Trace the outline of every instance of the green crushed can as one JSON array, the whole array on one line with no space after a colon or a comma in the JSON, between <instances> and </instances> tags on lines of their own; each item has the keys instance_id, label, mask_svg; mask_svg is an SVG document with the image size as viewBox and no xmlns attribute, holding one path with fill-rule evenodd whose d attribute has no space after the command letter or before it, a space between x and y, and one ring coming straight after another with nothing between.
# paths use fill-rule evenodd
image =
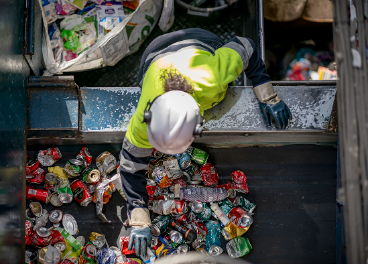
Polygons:
<instances>
[{"instance_id":1,"label":"green crushed can","mask_svg":"<svg viewBox=\"0 0 368 264\"><path fill-rule=\"evenodd\" d=\"M226 246L227 251L230 257L233 258L237 258L242 257L249 253L251 251L252 247L250 243L248 238L240 237L236 237L228 242Z\"/></svg>"},{"instance_id":2,"label":"green crushed can","mask_svg":"<svg viewBox=\"0 0 368 264\"><path fill-rule=\"evenodd\" d=\"M73 199L73 193L70 187L71 186L66 186L58 188L57 192L59 200L63 203L66 204L70 203Z\"/></svg>"},{"instance_id":3,"label":"green crushed can","mask_svg":"<svg viewBox=\"0 0 368 264\"><path fill-rule=\"evenodd\" d=\"M240 207L246 211L250 213L254 213L253 212L256 207L256 205L248 201L248 200L241 196L237 196L239 197L236 197L233 203L234 206L236 207Z\"/></svg>"},{"instance_id":4,"label":"green crushed can","mask_svg":"<svg viewBox=\"0 0 368 264\"><path fill-rule=\"evenodd\" d=\"M79 258L79 262L77 263L83 263L94 264L96 263L94 259L97 255L97 248L90 242L88 242L83 249L81 254Z\"/></svg>"},{"instance_id":5,"label":"green crushed can","mask_svg":"<svg viewBox=\"0 0 368 264\"><path fill-rule=\"evenodd\" d=\"M158 236L164 232L168 227L169 222L171 218L169 215L160 215L157 217L152 221L151 230L153 236Z\"/></svg>"},{"instance_id":6,"label":"green crushed can","mask_svg":"<svg viewBox=\"0 0 368 264\"><path fill-rule=\"evenodd\" d=\"M83 163L80 161L76 159L74 159L70 161L67 161L64 167L64 172L66 173L69 178L74 178L79 176L82 171L83 167L82 166Z\"/></svg>"},{"instance_id":7,"label":"green crushed can","mask_svg":"<svg viewBox=\"0 0 368 264\"><path fill-rule=\"evenodd\" d=\"M228 199L227 199L223 200L223 201L219 203L219 205L223 212L227 215L229 214L230 210L234 208L234 207L230 200Z\"/></svg>"},{"instance_id":8,"label":"green crushed can","mask_svg":"<svg viewBox=\"0 0 368 264\"><path fill-rule=\"evenodd\" d=\"M200 165L202 165L206 164L208 159L209 155L208 153L200 149L196 148L190 146L187 151L187 152L190 156L192 160L193 160Z\"/></svg>"},{"instance_id":9,"label":"green crushed can","mask_svg":"<svg viewBox=\"0 0 368 264\"><path fill-rule=\"evenodd\" d=\"M210 207L205 203L203 203L203 209L201 213L195 214L199 219L203 221L207 221L211 218L212 214L212 211Z\"/></svg>"}]
</instances>

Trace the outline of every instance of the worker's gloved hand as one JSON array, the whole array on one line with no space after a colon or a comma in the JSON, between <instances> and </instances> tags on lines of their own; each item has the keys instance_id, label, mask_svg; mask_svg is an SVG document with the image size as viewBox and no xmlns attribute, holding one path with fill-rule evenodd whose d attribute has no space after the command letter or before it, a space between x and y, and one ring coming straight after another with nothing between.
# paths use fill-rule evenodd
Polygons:
<instances>
[{"instance_id":1,"label":"worker's gloved hand","mask_svg":"<svg viewBox=\"0 0 368 264\"><path fill-rule=\"evenodd\" d=\"M151 232L151 228L149 227L143 227L133 226L130 233L129 241L128 250L132 250L134 240L134 246L137 257L138 256L146 257L147 255L147 246L150 246L152 238Z\"/></svg>"},{"instance_id":2,"label":"worker's gloved hand","mask_svg":"<svg viewBox=\"0 0 368 264\"><path fill-rule=\"evenodd\" d=\"M260 109L264 119L267 125L270 126L271 124L271 119L272 117L276 124L277 128L281 129L285 129L288 124L289 120L293 119L292 118L292 115L287 105L281 100L276 96L277 97L273 98L268 101L264 103L260 102Z\"/></svg>"}]
</instances>

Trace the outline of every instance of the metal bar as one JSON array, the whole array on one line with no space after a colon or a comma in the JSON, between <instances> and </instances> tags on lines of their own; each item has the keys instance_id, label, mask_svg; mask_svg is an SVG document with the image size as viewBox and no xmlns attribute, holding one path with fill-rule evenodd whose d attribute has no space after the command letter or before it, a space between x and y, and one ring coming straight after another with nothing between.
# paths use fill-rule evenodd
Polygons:
<instances>
[{"instance_id":1,"label":"metal bar","mask_svg":"<svg viewBox=\"0 0 368 264\"><path fill-rule=\"evenodd\" d=\"M335 11L334 29L335 51L338 64L339 79L338 84L339 91L338 96L339 130L341 142L340 148L341 161L342 184L345 192L346 202L344 208L344 217L346 229L346 237L347 255L348 263L366 263L367 259L367 246L365 236L367 227L364 223L362 200L362 177L366 177L366 165L362 161L367 147L364 143L367 131L362 129L363 124L365 126L364 114L365 110L364 101L362 106L362 97L364 97L364 92L361 88L367 89L367 86L362 88L360 72L353 64L352 49L356 48L355 33L354 22L350 23L346 0L336 0L334 5ZM361 57L365 58L365 53L361 53ZM359 38L359 45L363 44L361 43ZM364 185L368 181L363 181Z\"/></svg>"},{"instance_id":2,"label":"metal bar","mask_svg":"<svg viewBox=\"0 0 368 264\"><path fill-rule=\"evenodd\" d=\"M275 86L337 86L337 81L335 80L316 80L314 81L272 81L271 83Z\"/></svg>"},{"instance_id":3,"label":"metal bar","mask_svg":"<svg viewBox=\"0 0 368 264\"><path fill-rule=\"evenodd\" d=\"M24 33L24 55L33 55L34 53L34 0L26 0L25 3L25 20L24 26L25 24Z\"/></svg>"},{"instance_id":4,"label":"metal bar","mask_svg":"<svg viewBox=\"0 0 368 264\"><path fill-rule=\"evenodd\" d=\"M259 33L258 31L260 42L260 47L261 57L264 62L265 60L265 52L264 35L264 24L263 7L263 0L260 0L256 3L258 3L259 17Z\"/></svg>"}]
</instances>

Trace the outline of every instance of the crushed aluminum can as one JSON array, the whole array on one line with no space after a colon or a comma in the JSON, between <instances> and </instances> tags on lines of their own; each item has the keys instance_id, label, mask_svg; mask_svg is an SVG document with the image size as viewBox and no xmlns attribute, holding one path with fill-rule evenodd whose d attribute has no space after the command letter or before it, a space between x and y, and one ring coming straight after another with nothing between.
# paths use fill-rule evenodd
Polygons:
<instances>
[{"instance_id":1,"label":"crushed aluminum can","mask_svg":"<svg viewBox=\"0 0 368 264\"><path fill-rule=\"evenodd\" d=\"M234 206L236 207L240 207L245 210L249 213L252 214L254 210L256 207L256 205L248 201L248 200L241 196L237 196L239 197L236 197L233 203Z\"/></svg>"},{"instance_id":2,"label":"crushed aluminum can","mask_svg":"<svg viewBox=\"0 0 368 264\"><path fill-rule=\"evenodd\" d=\"M215 187L219 182L219 176L215 168L212 164L208 163L205 164L200 167L201 175L203 181L205 187Z\"/></svg>"},{"instance_id":3,"label":"crushed aluminum can","mask_svg":"<svg viewBox=\"0 0 368 264\"><path fill-rule=\"evenodd\" d=\"M61 252L63 252L66 248L66 243L64 242L57 242L54 244L52 245L59 250Z\"/></svg>"},{"instance_id":4,"label":"crushed aluminum can","mask_svg":"<svg viewBox=\"0 0 368 264\"><path fill-rule=\"evenodd\" d=\"M76 221L72 215L68 214L64 214L62 221L63 226L66 231L72 235L76 235L78 232L78 226Z\"/></svg>"},{"instance_id":5,"label":"crushed aluminum can","mask_svg":"<svg viewBox=\"0 0 368 264\"><path fill-rule=\"evenodd\" d=\"M54 165L56 161L60 160L62 157L62 155L60 151L57 147L53 147L46 150L40 150L38 154L38 160L41 164L42 165L48 167Z\"/></svg>"},{"instance_id":6,"label":"crushed aluminum can","mask_svg":"<svg viewBox=\"0 0 368 264\"><path fill-rule=\"evenodd\" d=\"M190 155L191 159L193 160L200 165L203 165L208 162L207 161L209 156L208 153L200 149L190 146L187 150L186 152Z\"/></svg>"},{"instance_id":7,"label":"crushed aluminum can","mask_svg":"<svg viewBox=\"0 0 368 264\"><path fill-rule=\"evenodd\" d=\"M32 188L27 186L26 189L26 199L29 200L36 200L42 202L46 204L49 202L49 191L45 189L38 189Z\"/></svg>"},{"instance_id":8,"label":"crushed aluminum can","mask_svg":"<svg viewBox=\"0 0 368 264\"><path fill-rule=\"evenodd\" d=\"M47 225L48 221L48 218L49 214L47 210L45 209L43 209L41 215L38 217L36 217L35 226L34 224L34 229L37 229L38 227L42 227Z\"/></svg>"},{"instance_id":9,"label":"crushed aluminum can","mask_svg":"<svg viewBox=\"0 0 368 264\"><path fill-rule=\"evenodd\" d=\"M197 214L201 213L202 212L204 207L203 208L203 203L198 201L194 201L190 204L192 205L190 206L192 211Z\"/></svg>"},{"instance_id":10,"label":"crushed aluminum can","mask_svg":"<svg viewBox=\"0 0 368 264\"><path fill-rule=\"evenodd\" d=\"M27 208L25 213L26 217L26 220L28 220L32 222L36 221L35 220L35 218L30 208Z\"/></svg>"},{"instance_id":11,"label":"crushed aluminum can","mask_svg":"<svg viewBox=\"0 0 368 264\"><path fill-rule=\"evenodd\" d=\"M153 149L152 154L150 155L152 155L154 159L159 159L163 157L163 153L157 150L158 149Z\"/></svg>"},{"instance_id":12,"label":"crushed aluminum can","mask_svg":"<svg viewBox=\"0 0 368 264\"><path fill-rule=\"evenodd\" d=\"M77 159L72 159L68 161L67 161L64 167L64 171L69 178L74 178L79 176L82 171L82 164L84 163Z\"/></svg>"},{"instance_id":13,"label":"crushed aluminum can","mask_svg":"<svg viewBox=\"0 0 368 264\"><path fill-rule=\"evenodd\" d=\"M179 245L177 249L176 248L177 254L182 255L183 255L187 254L190 250L189 245L185 244L180 244L182 245Z\"/></svg>"},{"instance_id":14,"label":"crushed aluminum can","mask_svg":"<svg viewBox=\"0 0 368 264\"><path fill-rule=\"evenodd\" d=\"M157 250L162 244L161 239L160 241L159 237L155 236L152 236L151 245L150 243L150 248L153 250Z\"/></svg>"},{"instance_id":15,"label":"crushed aluminum can","mask_svg":"<svg viewBox=\"0 0 368 264\"><path fill-rule=\"evenodd\" d=\"M225 226L226 226L231 222L227 215L224 213L217 203L211 203L211 205L210 206L213 212L223 224Z\"/></svg>"},{"instance_id":16,"label":"crushed aluminum can","mask_svg":"<svg viewBox=\"0 0 368 264\"><path fill-rule=\"evenodd\" d=\"M88 148L84 146L81 151L77 154L77 159L80 159L84 161L84 167L88 167L91 166L92 162L92 156L88 150Z\"/></svg>"},{"instance_id":17,"label":"crushed aluminum can","mask_svg":"<svg viewBox=\"0 0 368 264\"><path fill-rule=\"evenodd\" d=\"M32 245L32 239L33 225L31 221L27 220L25 222L25 239L26 245Z\"/></svg>"},{"instance_id":18,"label":"crushed aluminum can","mask_svg":"<svg viewBox=\"0 0 368 264\"><path fill-rule=\"evenodd\" d=\"M90 168L83 172L83 182L93 185L97 184L99 182L101 175L100 171L96 169Z\"/></svg>"},{"instance_id":19,"label":"crushed aluminum can","mask_svg":"<svg viewBox=\"0 0 368 264\"><path fill-rule=\"evenodd\" d=\"M40 217L42 213L42 207L40 203L38 202L31 202L29 205L29 206L31 210L31 211L35 216Z\"/></svg>"},{"instance_id":20,"label":"crushed aluminum can","mask_svg":"<svg viewBox=\"0 0 368 264\"><path fill-rule=\"evenodd\" d=\"M96 158L96 165L99 170L103 175L107 175L117 168L117 163L116 159L110 152L106 151L102 153Z\"/></svg>"},{"instance_id":21,"label":"crushed aluminum can","mask_svg":"<svg viewBox=\"0 0 368 264\"><path fill-rule=\"evenodd\" d=\"M120 238L121 244L121 250L122 254L127 255L135 254L135 250L133 246L131 251L130 249L129 251L128 247L129 243L129 236L123 236Z\"/></svg>"},{"instance_id":22,"label":"crushed aluminum can","mask_svg":"<svg viewBox=\"0 0 368 264\"><path fill-rule=\"evenodd\" d=\"M71 202L73 199L73 194L71 189L69 185L68 186L60 187L60 185L57 191L59 200L64 204L66 204L71 203Z\"/></svg>"},{"instance_id":23,"label":"crushed aluminum can","mask_svg":"<svg viewBox=\"0 0 368 264\"><path fill-rule=\"evenodd\" d=\"M173 230L172 229L169 233L170 239L172 243L179 244L183 241L183 235L177 231Z\"/></svg>"},{"instance_id":24,"label":"crushed aluminum can","mask_svg":"<svg viewBox=\"0 0 368 264\"><path fill-rule=\"evenodd\" d=\"M170 168L170 169L174 171L179 170L180 170L180 165L179 167L178 160L173 156L171 156L163 160L163 165L165 168L166 169Z\"/></svg>"},{"instance_id":25,"label":"crushed aluminum can","mask_svg":"<svg viewBox=\"0 0 368 264\"><path fill-rule=\"evenodd\" d=\"M126 256L122 254L120 250L116 247L112 246L111 248L110 246L110 250L113 250L116 255L116 258L114 264L124 264L127 260Z\"/></svg>"},{"instance_id":26,"label":"crushed aluminum can","mask_svg":"<svg viewBox=\"0 0 368 264\"><path fill-rule=\"evenodd\" d=\"M153 178L156 182L159 187L164 188L168 187L172 185L172 179L169 179L169 176L168 176L164 166L158 166L153 169L152 174Z\"/></svg>"},{"instance_id":27,"label":"crushed aluminum can","mask_svg":"<svg viewBox=\"0 0 368 264\"><path fill-rule=\"evenodd\" d=\"M184 153L173 155L177 158L179 166L181 167L179 168L183 170L188 168L192 162L191 163L191 158L189 154L186 152L182 152Z\"/></svg>"},{"instance_id":28,"label":"crushed aluminum can","mask_svg":"<svg viewBox=\"0 0 368 264\"><path fill-rule=\"evenodd\" d=\"M221 228L220 224L216 221L207 221L205 225L208 231L208 232L205 238L206 242L207 252L208 250L209 255L213 256L217 256L221 254L223 250L221 247L221 235L220 237L221 232Z\"/></svg>"},{"instance_id":29,"label":"crushed aluminum can","mask_svg":"<svg viewBox=\"0 0 368 264\"><path fill-rule=\"evenodd\" d=\"M229 217L231 221L237 225L237 226L245 229L249 227L253 222L253 218L249 215L246 212L246 211L238 207L236 207L232 209L231 210L229 213Z\"/></svg>"},{"instance_id":30,"label":"crushed aluminum can","mask_svg":"<svg viewBox=\"0 0 368 264\"><path fill-rule=\"evenodd\" d=\"M32 241L33 245L39 248L49 245L52 239L52 235L51 231L44 227L38 227L33 233L32 237Z\"/></svg>"},{"instance_id":31,"label":"crushed aluminum can","mask_svg":"<svg viewBox=\"0 0 368 264\"><path fill-rule=\"evenodd\" d=\"M114 251L109 249L103 248L101 248L98 253L96 257L96 262L100 264L114 264L115 258L116 260L116 255Z\"/></svg>"},{"instance_id":32,"label":"crushed aluminum can","mask_svg":"<svg viewBox=\"0 0 368 264\"><path fill-rule=\"evenodd\" d=\"M41 264L56 264L60 263L61 259L61 254L59 250L53 246L49 245L39 249L38 256L38 263Z\"/></svg>"},{"instance_id":33,"label":"crushed aluminum can","mask_svg":"<svg viewBox=\"0 0 368 264\"><path fill-rule=\"evenodd\" d=\"M55 192L51 194L50 197L50 203L54 206L59 207L63 204L60 200L58 195L57 192Z\"/></svg>"},{"instance_id":34,"label":"crushed aluminum can","mask_svg":"<svg viewBox=\"0 0 368 264\"><path fill-rule=\"evenodd\" d=\"M54 186L57 182L57 176L53 173L46 173L44 179L45 184L46 184L50 186Z\"/></svg>"},{"instance_id":35,"label":"crushed aluminum can","mask_svg":"<svg viewBox=\"0 0 368 264\"><path fill-rule=\"evenodd\" d=\"M171 217L167 215L158 215L152 222L151 227L151 231L154 236L158 236L164 232L165 232L167 228Z\"/></svg>"},{"instance_id":36,"label":"crushed aluminum can","mask_svg":"<svg viewBox=\"0 0 368 264\"><path fill-rule=\"evenodd\" d=\"M73 181L70 186L73 193L73 195L75 199L80 205L85 207L92 201L92 197L88 191L86 186L85 185L81 180L77 179L78 180Z\"/></svg>"},{"instance_id":37,"label":"crushed aluminum can","mask_svg":"<svg viewBox=\"0 0 368 264\"><path fill-rule=\"evenodd\" d=\"M105 239L105 235L97 233L98 232L91 232L89 236L89 239L93 244L95 246L98 248L102 248L104 245L106 241Z\"/></svg>"},{"instance_id":38,"label":"crushed aluminum can","mask_svg":"<svg viewBox=\"0 0 368 264\"><path fill-rule=\"evenodd\" d=\"M185 171L183 171L183 176L180 178L183 179L187 184L190 180L191 182L191 176Z\"/></svg>"},{"instance_id":39,"label":"crushed aluminum can","mask_svg":"<svg viewBox=\"0 0 368 264\"><path fill-rule=\"evenodd\" d=\"M155 191L157 186L155 184L154 186L150 185L147 184L146 186L146 190L149 197L149 201L150 201L154 200L155 196L154 197Z\"/></svg>"},{"instance_id":40,"label":"crushed aluminum can","mask_svg":"<svg viewBox=\"0 0 368 264\"><path fill-rule=\"evenodd\" d=\"M41 184L44 180L45 175L45 171L41 168L40 167L36 169L29 174L26 174L26 180L30 183Z\"/></svg>"},{"instance_id":41,"label":"crushed aluminum can","mask_svg":"<svg viewBox=\"0 0 368 264\"><path fill-rule=\"evenodd\" d=\"M86 241L85 240L84 236L80 236L76 237L76 239L79 243L80 244L83 246L84 246Z\"/></svg>"},{"instance_id":42,"label":"crushed aluminum can","mask_svg":"<svg viewBox=\"0 0 368 264\"><path fill-rule=\"evenodd\" d=\"M62 221L63 216L63 212L59 209L56 209L52 211L49 215L49 219L51 223L56 224Z\"/></svg>"},{"instance_id":43,"label":"crushed aluminum can","mask_svg":"<svg viewBox=\"0 0 368 264\"><path fill-rule=\"evenodd\" d=\"M180 224L182 225L186 225L188 221L188 217L187 214L183 214L181 215L172 215L172 216L175 220L176 221Z\"/></svg>"},{"instance_id":44,"label":"crushed aluminum can","mask_svg":"<svg viewBox=\"0 0 368 264\"><path fill-rule=\"evenodd\" d=\"M26 175L28 175L39 167L39 162L38 160L34 161L32 160L28 160L26 166Z\"/></svg>"}]
</instances>

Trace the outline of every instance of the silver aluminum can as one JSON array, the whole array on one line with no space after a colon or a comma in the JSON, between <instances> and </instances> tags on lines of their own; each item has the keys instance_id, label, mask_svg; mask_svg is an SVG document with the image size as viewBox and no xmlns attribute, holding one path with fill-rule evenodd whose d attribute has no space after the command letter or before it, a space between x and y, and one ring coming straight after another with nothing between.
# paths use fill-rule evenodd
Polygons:
<instances>
[{"instance_id":1,"label":"silver aluminum can","mask_svg":"<svg viewBox=\"0 0 368 264\"><path fill-rule=\"evenodd\" d=\"M72 235L76 235L78 232L78 227L77 223L75 219L72 215L68 214L64 214L64 216L62 220L62 223L65 230Z\"/></svg>"},{"instance_id":2,"label":"silver aluminum can","mask_svg":"<svg viewBox=\"0 0 368 264\"><path fill-rule=\"evenodd\" d=\"M50 197L50 202L53 206L60 207L63 203L59 198L59 194L58 196L57 192L55 192L51 194Z\"/></svg>"},{"instance_id":3,"label":"silver aluminum can","mask_svg":"<svg viewBox=\"0 0 368 264\"><path fill-rule=\"evenodd\" d=\"M63 212L59 209L57 209L53 210L49 215L49 219L51 223L52 222L54 224L58 223L62 220L63 216Z\"/></svg>"},{"instance_id":4,"label":"silver aluminum can","mask_svg":"<svg viewBox=\"0 0 368 264\"><path fill-rule=\"evenodd\" d=\"M203 208L203 203L198 201L193 201L191 204L191 210L195 213L200 213L202 212L204 207Z\"/></svg>"},{"instance_id":5,"label":"silver aluminum can","mask_svg":"<svg viewBox=\"0 0 368 264\"><path fill-rule=\"evenodd\" d=\"M173 230L171 232L170 230L169 236L170 234L170 239L173 243L177 243L177 244L181 243L183 239L183 235L177 231Z\"/></svg>"}]
</instances>

